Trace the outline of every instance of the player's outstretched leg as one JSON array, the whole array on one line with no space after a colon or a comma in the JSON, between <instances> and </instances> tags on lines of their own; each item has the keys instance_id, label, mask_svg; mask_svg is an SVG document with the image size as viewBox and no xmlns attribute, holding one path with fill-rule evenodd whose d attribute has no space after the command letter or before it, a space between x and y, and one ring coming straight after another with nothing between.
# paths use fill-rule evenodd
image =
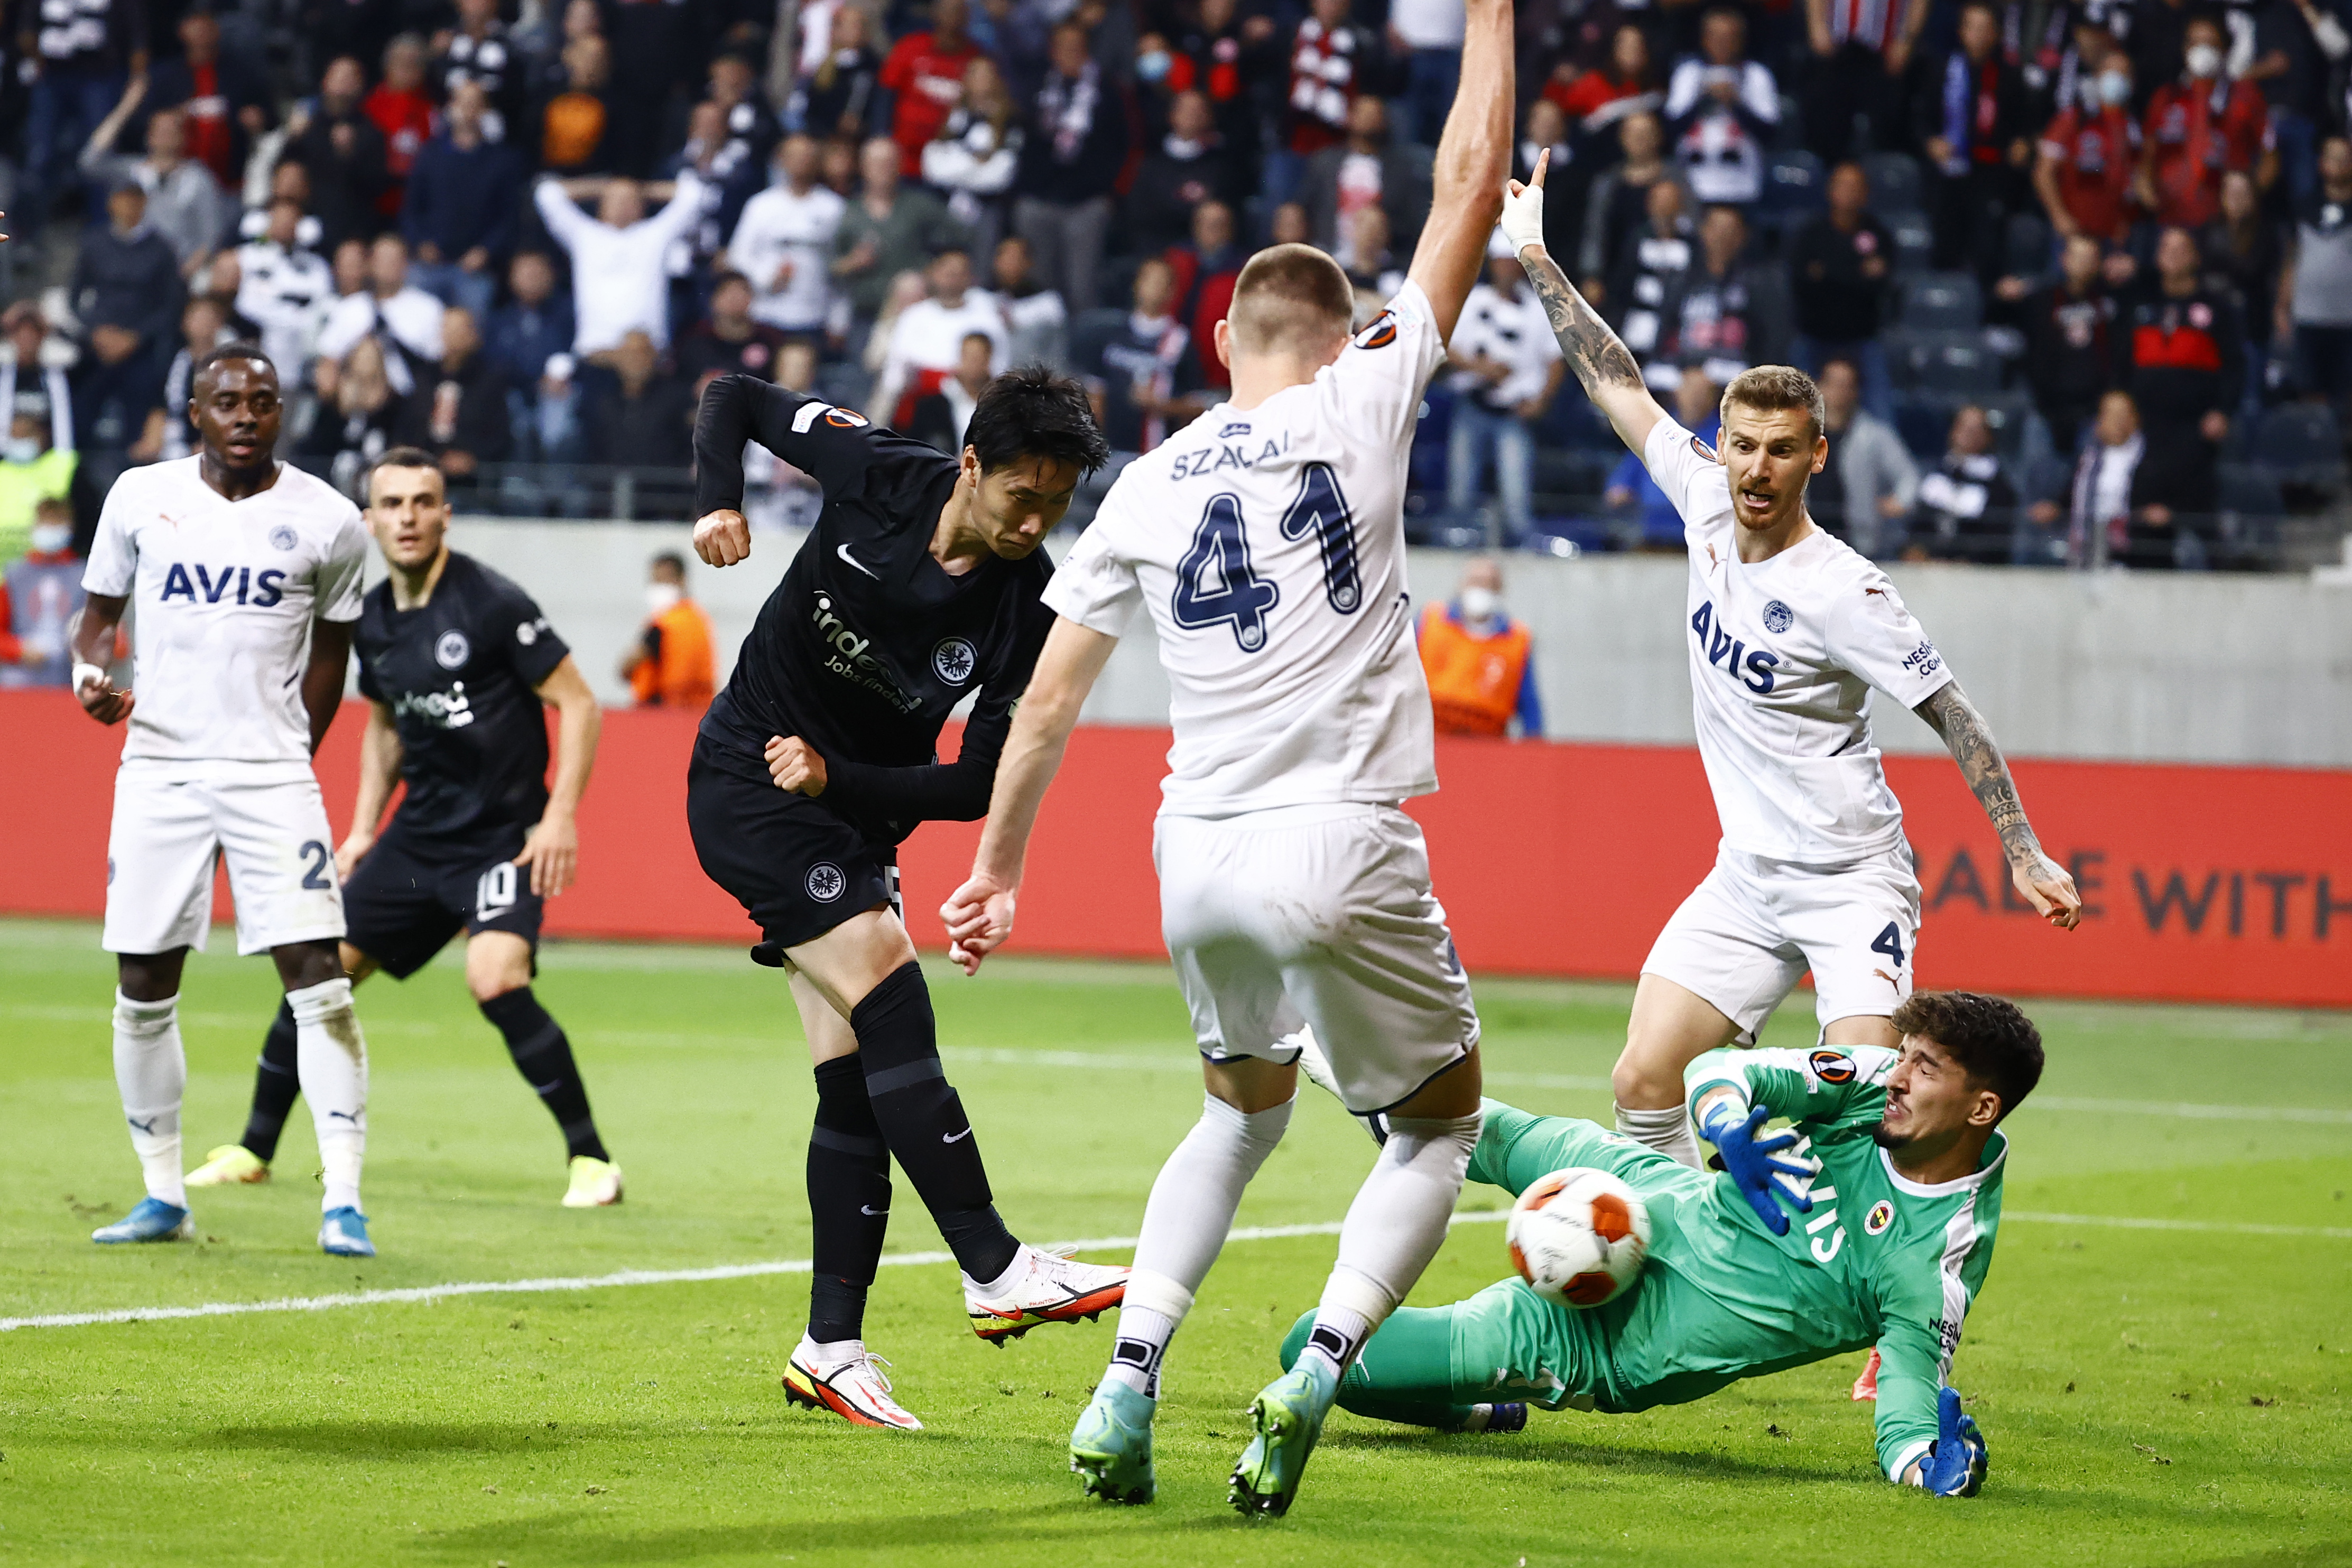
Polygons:
<instances>
[{"instance_id":1,"label":"player's outstretched leg","mask_svg":"<svg viewBox=\"0 0 2352 1568\"><path fill-rule=\"evenodd\" d=\"M1528 1413L1525 1402L1468 1401L1463 1396L1481 1390L1462 1390L1454 1385L1452 1345L1454 1307L1434 1309L1402 1308L1382 1323L1342 1377L1336 1402L1350 1413L1372 1418L1452 1432L1507 1433L1524 1429ZM1280 1347L1285 1370L1294 1367L1307 1346L1316 1315L1310 1312L1298 1319Z\"/></svg>"},{"instance_id":2,"label":"player's outstretched leg","mask_svg":"<svg viewBox=\"0 0 2352 1568\"><path fill-rule=\"evenodd\" d=\"M182 1172L180 1117L186 1074L184 1050L176 1020L176 973L172 995L151 1000L136 1000L118 988L113 1013L113 1059L124 1114L145 1183L147 1196L123 1219L93 1231L92 1240L106 1244L182 1239L194 1235Z\"/></svg>"},{"instance_id":3,"label":"player's outstretched leg","mask_svg":"<svg viewBox=\"0 0 2352 1568\"><path fill-rule=\"evenodd\" d=\"M1150 1444L1162 1358L1229 1231L1243 1192L1284 1134L1296 1102L1287 1071L1259 1061L1210 1067L1244 1103L1281 1095L1278 1104L1247 1112L1212 1092L1204 1094L1202 1117L1161 1167L1148 1201L1109 1367L1070 1437L1071 1468L1082 1477L1086 1493L1116 1502L1148 1503L1155 1491Z\"/></svg>"},{"instance_id":4,"label":"player's outstretched leg","mask_svg":"<svg viewBox=\"0 0 2352 1568\"><path fill-rule=\"evenodd\" d=\"M297 1030L290 1006L281 999L258 1058L247 1125L236 1143L215 1147L207 1153L205 1163L186 1174L186 1184L191 1187L267 1182L286 1120L299 1094Z\"/></svg>"},{"instance_id":5,"label":"player's outstretched leg","mask_svg":"<svg viewBox=\"0 0 2352 1568\"><path fill-rule=\"evenodd\" d=\"M361 1204L360 1181L364 1155L367 1065L364 1039L352 1005L352 981L332 964L332 977L288 989L287 1001L295 1019L299 1082L311 1107L323 1176L322 1220L318 1240L322 1250L335 1256L371 1257L375 1254ZM294 968L298 978L316 970L285 948L279 948L281 972ZM323 944L329 958L334 956L334 944Z\"/></svg>"},{"instance_id":6,"label":"player's outstretched leg","mask_svg":"<svg viewBox=\"0 0 2352 1568\"><path fill-rule=\"evenodd\" d=\"M962 1270L968 1316L980 1337L1000 1344L1042 1323L1096 1317L1122 1299L1127 1270L1084 1263L1017 1242L997 1214L971 1124L939 1059L935 1016L919 965L910 958L873 987L849 1014L874 1114L889 1149L921 1197Z\"/></svg>"},{"instance_id":7,"label":"player's outstretched leg","mask_svg":"<svg viewBox=\"0 0 2352 1568\"><path fill-rule=\"evenodd\" d=\"M1441 1244L1480 1131L1479 1112L1464 1115L1393 1115L1389 1120L1389 1137L1342 1225L1339 1255L1307 1341L1292 1367L1260 1394L1250 1408L1255 1433L1233 1472L1229 1500L1243 1512L1280 1516L1290 1506L1345 1369L1420 1275ZM1407 1109L1436 1109L1478 1082L1475 1050L1454 1084L1442 1079L1407 1103Z\"/></svg>"},{"instance_id":8,"label":"player's outstretched leg","mask_svg":"<svg viewBox=\"0 0 2352 1568\"><path fill-rule=\"evenodd\" d=\"M569 1184L562 1202L567 1207L601 1207L623 1201L623 1175L601 1140L583 1079L565 1032L538 1000L527 982L478 1001L481 1015L500 1033L515 1066L555 1120L567 1145Z\"/></svg>"}]
</instances>

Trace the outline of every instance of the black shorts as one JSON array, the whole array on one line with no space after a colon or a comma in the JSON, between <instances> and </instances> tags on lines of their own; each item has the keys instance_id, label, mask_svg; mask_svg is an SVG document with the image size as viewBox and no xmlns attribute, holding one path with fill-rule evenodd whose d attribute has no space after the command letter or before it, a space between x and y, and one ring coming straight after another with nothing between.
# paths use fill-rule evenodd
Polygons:
<instances>
[{"instance_id":1,"label":"black shorts","mask_svg":"<svg viewBox=\"0 0 2352 1568\"><path fill-rule=\"evenodd\" d=\"M807 796L777 788L771 779L752 780L710 756L712 742L698 739L689 768L687 812L693 841L705 873L740 902L767 941L782 950L808 942L860 914L884 904L901 913L895 843L875 840Z\"/></svg>"},{"instance_id":2,"label":"black shorts","mask_svg":"<svg viewBox=\"0 0 2352 1568\"><path fill-rule=\"evenodd\" d=\"M531 889L530 871L513 864L529 834L518 825L456 841L425 841L400 836L395 826L361 861L342 890L347 941L394 977L404 979L425 965L462 929L469 935L493 930L517 934L537 949L544 903Z\"/></svg>"}]
</instances>

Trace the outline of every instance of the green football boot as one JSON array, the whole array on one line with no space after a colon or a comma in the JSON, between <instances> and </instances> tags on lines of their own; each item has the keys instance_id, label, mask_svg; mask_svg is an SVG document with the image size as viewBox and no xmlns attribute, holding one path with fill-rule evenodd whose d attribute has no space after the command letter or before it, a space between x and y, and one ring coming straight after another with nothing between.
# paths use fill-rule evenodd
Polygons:
<instances>
[{"instance_id":1,"label":"green football boot","mask_svg":"<svg viewBox=\"0 0 2352 1568\"><path fill-rule=\"evenodd\" d=\"M1307 1459L1318 1439L1338 1381L1313 1369L1328 1364L1311 1357L1302 1357L1299 1364L1259 1393L1249 1410L1256 1433L1238 1460L1230 1480L1229 1502L1244 1514L1281 1517L1293 1502Z\"/></svg>"},{"instance_id":2,"label":"green football boot","mask_svg":"<svg viewBox=\"0 0 2352 1568\"><path fill-rule=\"evenodd\" d=\"M1157 1491L1151 1456L1152 1425L1157 1400L1121 1383L1108 1380L1100 1385L1075 1427L1070 1441L1070 1469L1082 1477L1084 1494L1114 1503L1140 1504L1151 1502Z\"/></svg>"}]
</instances>

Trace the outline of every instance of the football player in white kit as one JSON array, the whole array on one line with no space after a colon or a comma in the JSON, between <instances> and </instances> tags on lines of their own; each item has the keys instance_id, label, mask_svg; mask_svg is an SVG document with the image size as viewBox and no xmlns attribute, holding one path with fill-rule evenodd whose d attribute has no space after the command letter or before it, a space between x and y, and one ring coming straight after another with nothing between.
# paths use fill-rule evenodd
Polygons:
<instances>
[{"instance_id":1,"label":"football player in white kit","mask_svg":"<svg viewBox=\"0 0 2352 1568\"><path fill-rule=\"evenodd\" d=\"M299 1073L313 1113L325 1184L320 1246L334 1256L373 1256L358 1193L365 1132L366 1051L337 946L345 930L331 830L310 760L341 700L368 539L357 507L323 482L273 457L283 413L276 369L256 346L215 349L193 371L190 406L202 447L194 456L128 470L108 494L84 580L88 605L73 635L74 690L88 712L105 725L129 720L110 834L103 946L119 956L113 1052L119 1088L149 1195L123 1219L94 1232L97 1242L163 1241L194 1234L182 1169L180 1115L186 1071L175 1008L186 953L207 941L216 855L226 861L242 954L271 953L297 1022ZM113 689L105 674L120 622L135 599L133 691Z\"/></svg>"},{"instance_id":2,"label":"football player in white kit","mask_svg":"<svg viewBox=\"0 0 2352 1568\"><path fill-rule=\"evenodd\" d=\"M1337 263L1306 246L1275 246L1245 266L1214 346L1233 369L1233 396L1127 468L1044 594L1057 618L1013 720L972 875L942 913L967 970L1009 934L1028 833L1085 696L1139 603L1148 608L1171 685L1174 741L1155 838L1165 936L1193 1019L1208 1086L1201 1120L1162 1168L1148 1203L1111 1364L1072 1436L1072 1463L1093 1496L1139 1503L1153 1495L1150 1436L1160 1357L1228 1232L1244 1188L1282 1135L1292 1112L1302 1022L1320 1038L1350 1111L1387 1113L1391 1134L1347 1217L1307 1352L1252 1405L1255 1433L1233 1474L1231 1501L1244 1512L1279 1514L1288 1508L1344 1371L1365 1339L1402 1300L1440 1246L1479 1127L1478 1019L1432 883L1421 833L1399 803L1436 788L1431 704L1413 641L1402 527L1407 457L1421 398L1482 265L1507 168L1513 85L1509 0L1470 0L1460 89L1436 154L1433 206L1404 286L1378 318L1350 338L1350 289Z\"/></svg>"},{"instance_id":3,"label":"football player in white kit","mask_svg":"<svg viewBox=\"0 0 2352 1568\"><path fill-rule=\"evenodd\" d=\"M2074 928L2082 904L2071 875L2041 850L2000 750L1939 653L1879 568L1811 521L1804 506L1806 483L1828 460L1822 395L1810 378L1789 367L1759 366L1737 376L1723 394L1720 457L1659 407L1625 346L1590 308L1542 247L1542 159L1528 186L1513 181L1502 219L1575 374L1684 517L1689 554L1688 644L1697 738L1723 831L1716 867L1670 919L1644 962L1614 1083L1619 1131L1693 1166L1700 1154L1682 1103L1683 1068L1705 1051L1753 1036L1808 969L1814 975L1822 1036L1807 1071L1833 1084L1854 1071L1842 1047L1900 1045L1889 1015L1911 992L1921 893L1867 716L1873 688L1910 707L1942 736L2000 838L2017 892L2055 928ZM1795 1143L1788 1134L1757 1136L1763 1117L1703 1129L1718 1146L1735 1138L1769 1155Z\"/></svg>"}]
</instances>

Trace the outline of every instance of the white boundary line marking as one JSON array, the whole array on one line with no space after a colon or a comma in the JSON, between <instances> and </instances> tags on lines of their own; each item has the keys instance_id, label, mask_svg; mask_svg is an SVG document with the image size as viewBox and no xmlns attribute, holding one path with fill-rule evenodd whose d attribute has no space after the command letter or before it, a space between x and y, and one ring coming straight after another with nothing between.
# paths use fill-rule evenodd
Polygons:
<instances>
[{"instance_id":1,"label":"white boundary line marking","mask_svg":"<svg viewBox=\"0 0 2352 1568\"><path fill-rule=\"evenodd\" d=\"M810 1260L790 1260L667 1270L627 1270L604 1275L466 1282L257 1301L138 1308L0 1318L0 1333L39 1328L59 1328L416 1303L472 1296L563 1292L632 1286L713 1281L809 1272ZM2245 1224L2171 1218L2013 1211L2003 1215L2004 1221L2063 1225L2352 1240L2352 1228ZM1339 1234L1339 1221L1234 1228L1227 1240L1240 1242ZM937 1250L884 1255L880 1267L925 1266L952 1262L951 1253ZM1138 1242L1132 1236L1093 1238L1049 1244L1086 1251L1129 1249ZM1499 1223L1508 1218L1509 1209L1457 1212L1454 1224Z\"/></svg>"}]
</instances>

